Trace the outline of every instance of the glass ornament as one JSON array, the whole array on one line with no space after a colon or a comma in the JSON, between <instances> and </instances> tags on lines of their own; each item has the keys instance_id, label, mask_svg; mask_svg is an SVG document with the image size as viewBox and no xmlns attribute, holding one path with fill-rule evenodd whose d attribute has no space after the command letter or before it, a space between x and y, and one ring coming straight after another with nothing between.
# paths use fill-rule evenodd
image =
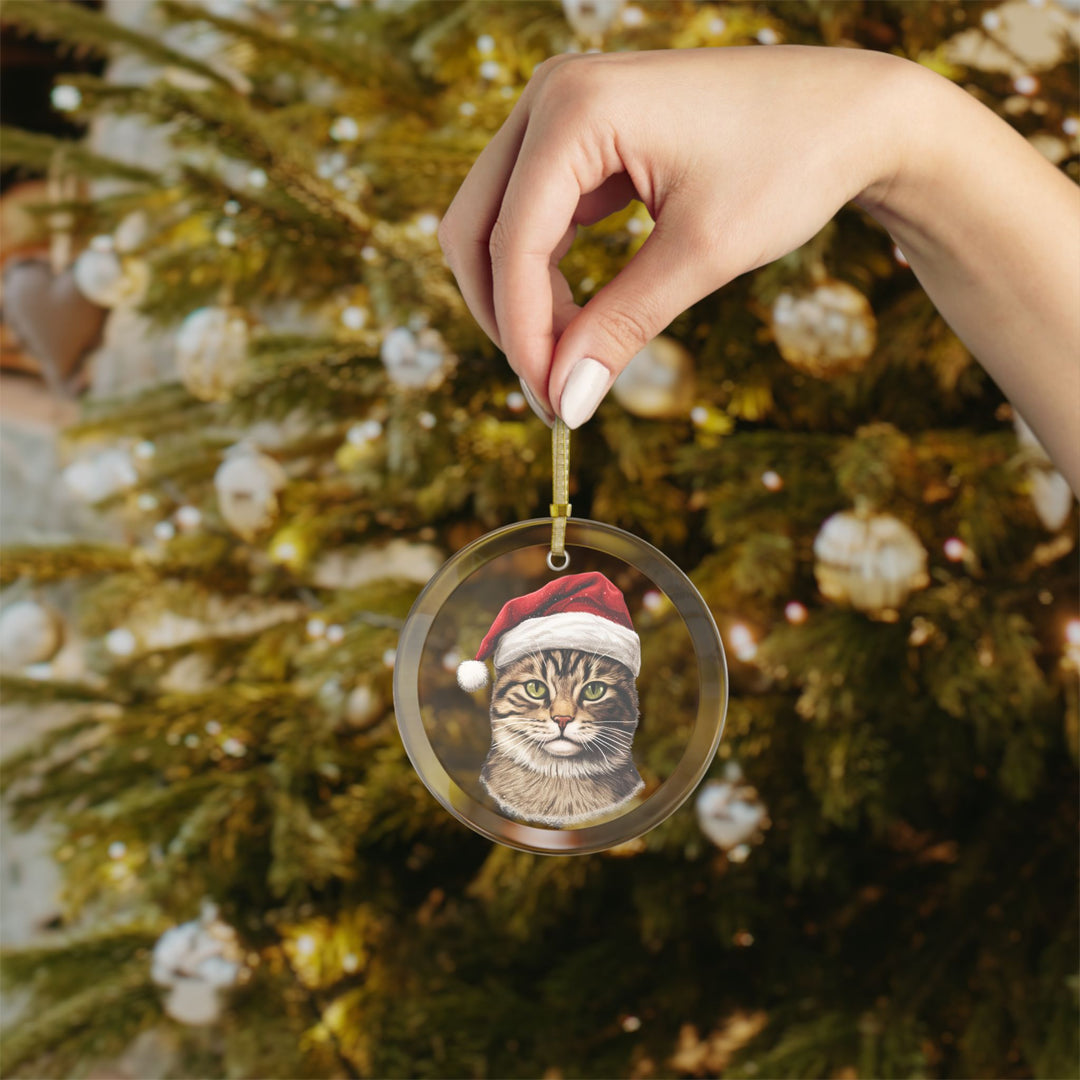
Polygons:
<instances>
[{"instance_id":1,"label":"glass ornament","mask_svg":"<svg viewBox=\"0 0 1080 1080\"><path fill-rule=\"evenodd\" d=\"M613 525L571 517L567 500L568 434L560 420L553 433L555 488L551 517L520 522L495 530L465 547L442 566L419 595L402 629L394 662L394 699L401 739L418 775L446 810L478 833L512 848L550 854L594 853L633 840L669 817L693 792L716 755L726 711L729 684L723 647L709 608L682 570L652 545Z\"/></svg>"}]
</instances>

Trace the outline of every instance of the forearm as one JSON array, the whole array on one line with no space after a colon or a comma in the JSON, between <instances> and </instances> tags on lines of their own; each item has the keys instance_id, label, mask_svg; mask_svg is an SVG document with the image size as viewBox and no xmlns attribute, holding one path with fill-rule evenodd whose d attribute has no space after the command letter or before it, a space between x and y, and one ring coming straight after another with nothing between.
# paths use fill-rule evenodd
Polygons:
<instances>
[{"instance_id":1,"label":"forearm","mask_svg":"<svg viewBox=\"0 0 1080 1080\"><path fill-rule=\"evenodd\" d=\"M897 81L895 124L899 127L898 156L889 173L855 200L888 230L937 309L1030 425L1074 490L1080 490L1080 189L1039 154L1020 134L963 90L932 72L901 60L907 73Z\"/></svg>"}]
</instances>

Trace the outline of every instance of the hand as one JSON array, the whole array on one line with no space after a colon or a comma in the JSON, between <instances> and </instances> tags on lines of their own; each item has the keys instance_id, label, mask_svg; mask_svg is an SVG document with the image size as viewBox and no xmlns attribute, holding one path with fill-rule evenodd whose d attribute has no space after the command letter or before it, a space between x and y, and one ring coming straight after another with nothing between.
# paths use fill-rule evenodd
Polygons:
<instances>
[{"instance_id":1,"label":"hand","mask_svg":"<svg viewBox=\"0 0 1080 1080\"><path fill-rule=\"evenodd\" d=\"M517 373L533 408L550 423L556 411L571 429L588 420L630 358L686 308L734 278L793 251L814 236L846 202L873 188L889 185L903 152L895 122L898 88L911 62L883 53L853 49L782 45L554 57L540 65L506 122L480 155L442 221L438 237L471 312ZM637 198L656 222L651 236L623 270L587 303L578 307L557 264L575 240L577 226L600 220Z\"/></svg>"}]
</instances>

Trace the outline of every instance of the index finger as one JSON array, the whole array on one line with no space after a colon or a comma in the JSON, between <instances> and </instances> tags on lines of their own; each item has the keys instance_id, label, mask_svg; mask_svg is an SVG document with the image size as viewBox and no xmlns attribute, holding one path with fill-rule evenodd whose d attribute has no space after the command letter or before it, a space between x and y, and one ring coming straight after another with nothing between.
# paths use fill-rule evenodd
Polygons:
<instances>
[{"instance_id":1,"label":"index finger","mask_svg":"<svg viewBox=\"0 0 1080 1080\"><path fill-rule=\"evenodd\" d=\"M584 195L599 186L605 178L602 167L575 168L573 144L556 124L529 122L490 237L489 248L495 319L502 346L513 367L543 400L547 399L547 384L555 343L555 317L551 259L573 233L575 214Z\"/></svg>"}]
</instances>

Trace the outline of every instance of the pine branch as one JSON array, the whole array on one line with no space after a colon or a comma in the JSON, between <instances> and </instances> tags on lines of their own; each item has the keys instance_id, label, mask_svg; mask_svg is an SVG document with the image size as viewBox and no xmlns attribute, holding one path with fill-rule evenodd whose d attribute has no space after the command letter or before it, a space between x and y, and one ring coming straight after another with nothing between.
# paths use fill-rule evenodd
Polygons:
<instances>
[{"instance_id":1,"label":"pine branch","mask_svg":"<svg viewBox=\"0 0 1080 1080\"><path fill-rule=\"evenodd\" d=\"M66 168L79 175L91 178L112 178L139 184L157 185L160 181L155 172L92 152L79 142L26 131L6 125L0 125L0 159L5 169L17 165L40 172L46 172L59 152L63 154Z\"/></svg>"},{"instance_id":2,"label":"pine branch","mask_svg":"<svg viewBox=\"0 0 1080 1080\"><path fill-rule=\"evenodd\" d=\"M127 571L136 564L136 553L129 549L106 543L77 541L58 544L11 545L0 550L0 583L5 585L23 578L28 578L40 583L56 582L71 578Z\"/></svg>"},{"instance_id":3,"label":"pine branch","mask_svg":"<svg viewBox=\"0 0 1080 1080\"><path fill-rule=\"evenodd\" d=\"M76 1067L121 1052L139 1032L153 1023L162 1015L157 992L151 983L148 956L137 954L134 959L109 965L80 966L78 977L69 982L63 996L53 1004L31 1010L4 1036L3 1059L5 1075L14 1075L15 1071L33 1067L35 1076L68 1077ZM5 969L14 960L9 954L4 960ZM72 992L72 983L86 987Z\"/></svg>"},{"instance_id":4,"label":"pine branch","mask_svg":"<svg viewBox=\"0 0 1080 1080\"><path fill-rule=\"evenodd\" d=\"M210 66L166 46L158 38L141 33L110 19L94 10L78 4L43 2L39 0L6 0L3 14L5 23L10 23L24 33L63 43L78 54L108 55L117 48L138 52L149 60L165 66L178 66L199 74L217 84L228 86L227 80Z\"/></svg>"}]
</instances>

